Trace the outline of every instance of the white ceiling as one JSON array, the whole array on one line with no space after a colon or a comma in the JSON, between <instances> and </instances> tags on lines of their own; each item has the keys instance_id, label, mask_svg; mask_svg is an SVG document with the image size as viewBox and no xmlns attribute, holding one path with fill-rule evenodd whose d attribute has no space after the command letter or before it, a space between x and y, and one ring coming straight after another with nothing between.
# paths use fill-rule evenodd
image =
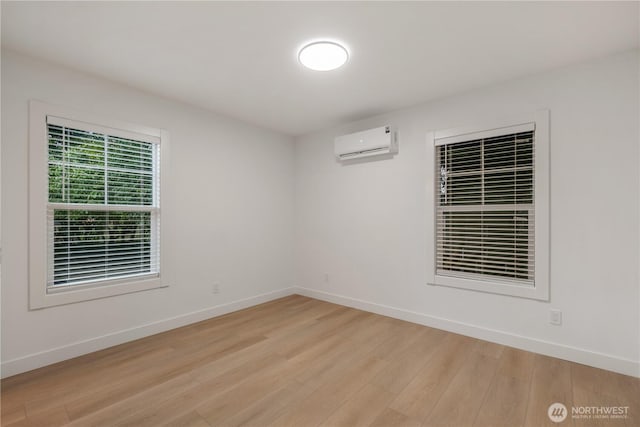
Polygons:
<instances>
[{"instance_id":1,"label":"white ceiling","mask_svg":"<svg viewBox=\"0 0 640 427\"><path fill-rule=\"evenodd\" d=\"M639 46L639 4L635 2L551 2L519 3L458 2L259 3L182 2L38 3L2 2L2 45L6 47L205 108L288 134L297 135L500 81ZM305 70L296 60L297 49L304 43L321 37L345 42L352 55L345 67L328 73Z\"/></svg>"}]
</instances>

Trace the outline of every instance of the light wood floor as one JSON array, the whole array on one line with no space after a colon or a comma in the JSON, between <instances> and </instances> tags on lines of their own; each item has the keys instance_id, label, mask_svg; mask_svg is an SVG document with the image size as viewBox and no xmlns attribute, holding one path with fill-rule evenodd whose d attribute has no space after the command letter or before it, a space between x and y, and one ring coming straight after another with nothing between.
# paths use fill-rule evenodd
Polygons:
<instances>
[{"instance_id":1,"label":"light wood floor","mask_svg":"<svg viewBox=\"0 0 640 427\"><path fill-rule=\"evenodd\" d=\"M2 426L110 426L115 425L144 426L362 426L508 426L583 425L640 426L640 381L634 378L486 342L296 295L29 372L2 381ZM546 408L553 402L579 406L630 406L628 420L567 420L558 425L549 421Z\"/></svg>"}]
</instances>

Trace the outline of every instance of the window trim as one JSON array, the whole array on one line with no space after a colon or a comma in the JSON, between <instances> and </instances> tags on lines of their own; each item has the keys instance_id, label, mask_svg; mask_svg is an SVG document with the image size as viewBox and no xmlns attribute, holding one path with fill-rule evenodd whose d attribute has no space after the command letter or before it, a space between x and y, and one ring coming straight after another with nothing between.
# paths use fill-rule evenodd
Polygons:
<instances>
[{"instance_id":1,"label":"window trim","mask_svg":"<svg viewBox=\"0 0 640 427\"><path fill-rule=\"evenodd\" d=\"M169 286L163 280L161 267L158 277L137 279L123 278L100 284L89 284L53 292L47 292L48 265L47 222L48 194L48 157L47 116L53 116L75 122L87 123L88 127L102 129L112 129L121 135L140 135L151 141L159 141L160 149L160 188L166 188L164 184L168 161L169 132L164 130L133 124L38 101L32 99L29 103L29 285L29 309L32 310L164 287ZM160 225L160 245L162 245L165 227ZM160 266L164 265L164 251L160 250ZM162 224L162 209L159 209L160 224Z\"/></svg>"},{"instance_id":2,"label":"window trim","mask_svg":"<svg viewBox=\"0 0 640 427\"><path fill-rule=\"evenodd\" d=\"M436 131L427 133L427 174L426 183L427 211L431 216L428 221L427 234L427 285L451 287L490 293L547 301L549 300L549 270L550 258L549 233L550 157L549 134L549 110L540 110L533 113L509 118L504 120L481 123L475 125ZM534 203L535 221L534 248L534 286L527 286L499 281L473 279L438 275L436 271L436 211L437 207L435 191L435 157L436 145L445 138L451 141L462 141L467 138L472 139L478 134L492 135L499 132L501 128L508 128L535 123L534 142L535 146L534 173L535 190Z\"/></svg>"}]
</instances>

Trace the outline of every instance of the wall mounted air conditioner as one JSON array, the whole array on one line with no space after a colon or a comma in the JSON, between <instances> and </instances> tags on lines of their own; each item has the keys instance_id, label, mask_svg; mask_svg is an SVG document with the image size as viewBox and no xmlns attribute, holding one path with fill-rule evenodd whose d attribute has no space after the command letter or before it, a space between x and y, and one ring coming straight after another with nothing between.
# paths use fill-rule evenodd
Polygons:
<instances>
[{"instance_id":1,"label":"wall mounted air conditioner","mask_svg":"<svg viewBox=\"0 0 640 427\"><path fill-rule=\"evenodd\" d=\"M390 126L381 127L345 135L335 138L335 154L337 159L342 160L347 160L371 156L386 155L398 153L398 148L396 136L396 132L392 130Z\"/></svg>"}]
</instances>

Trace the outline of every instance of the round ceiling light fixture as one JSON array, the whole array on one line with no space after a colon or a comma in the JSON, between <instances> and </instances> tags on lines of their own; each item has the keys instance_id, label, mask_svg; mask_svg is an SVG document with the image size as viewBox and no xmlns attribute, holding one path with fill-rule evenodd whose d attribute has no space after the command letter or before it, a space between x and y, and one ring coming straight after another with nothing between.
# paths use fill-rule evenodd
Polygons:
<instances>
[{"instance_id":1,"label":"round ceiling light fixture","mask_svg":"<svg viewBox=\"0 0 640 427\"><path fill-rule=\"evenodd\" d=\"M298 52L298 59L301 64L310 69L317 71L329 71L340 67L346 62L349 56L346 48L338 43L327 41L318 41L306 45Z\"/></svg>"}]
</instances>

